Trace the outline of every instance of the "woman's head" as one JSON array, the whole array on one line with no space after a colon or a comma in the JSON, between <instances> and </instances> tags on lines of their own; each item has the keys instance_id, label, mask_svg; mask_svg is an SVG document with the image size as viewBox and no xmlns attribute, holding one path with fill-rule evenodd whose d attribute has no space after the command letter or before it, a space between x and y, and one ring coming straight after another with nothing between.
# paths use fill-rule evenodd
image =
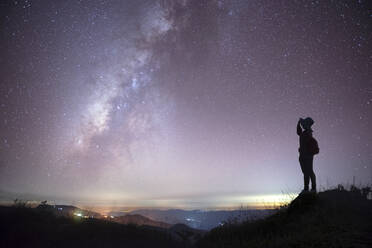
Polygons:
<instances>
[{"instance_id":1,"label":"woman's head","mask_svg":"<svg viewBox=\"0 0 372 248\"><path fill-rule=\"evenodd\" d=\"M301 126L306 130L311 130L311 127L314 123L313 119L309 117L308 117L304 119L301 119Z\"/></svg>"}]
</instances>

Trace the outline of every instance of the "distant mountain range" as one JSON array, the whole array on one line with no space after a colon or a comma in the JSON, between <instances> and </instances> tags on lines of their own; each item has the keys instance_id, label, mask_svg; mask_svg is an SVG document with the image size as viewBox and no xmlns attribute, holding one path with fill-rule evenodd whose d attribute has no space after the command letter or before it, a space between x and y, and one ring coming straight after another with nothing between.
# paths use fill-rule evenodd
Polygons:
<instances>
[{"instance_id":1,"label":"distant mountain range","mask_svg":"<svg viewBox=\"0 0 372 248\"><path fill-rule=\"evenodd\" d=\"M120 216L112 218L112 221L122 224L132 224L140 226L144 225L149 226L165 228L169 228L173 225L164 222L156 221L153 220L144 216L137 214L126 214L128 215Z\"/></svg>"},{"instance_id":2,"label":"distant mountain range","mask_svg":"<svg viewBox=\"0 0 372 248\"><path fill-rule=\"evenodd\" d=\"M161 221L157 221L139 214L128 214L116 216L110 215L102 215L98 213L92 211L81 209L77 207L69 205L49 205L45 203L47 202L42 202L36 209L42 212L46 211L47 212L52 213L57 216L72 217L85 219L100 220L104 220L107 222L112 222L121 224L126 225L134 225L139 227L150 228L157 231L163 232L169 235L178 242L189 244L194 244L198 240L204 235L205 231L192 228L184 224L176 223L178 224L171 224Z\"/></svg>"},{"instance_id":3,"label":"distant mountain range","mask_svg":"<svg viewBox=\"0 0 372 248\"><path fill-rule=\"evenodd\" d=\"M172 239L176 240L176 241L190 244L194 244L198 240L204 235L206 231L195 229L188 226L184 224L176 224L172 225L164 222L156 221L138 214L127 214L127 215L115 217L110 220L117 223L128 225L126 224L133 224L139 226L155 227L158 230L162 230L167 233L171 235Z\"/></svg>"},{"instance_id":4,"label":"distant mountain range","mask_svg":"<svg viewBox=\"0 0 372 248\"><path fill-rule=\"evenodd\" d=\"M189 226L196 229L209 230L215 227L220 226L227 222L240 222L248 220L255 220L263 218L274 213L276 210L264 210L244 209L228 211L228 210L211 211L193 210L170 209L168 210L146 209L138 209L140 210L135 210L128 213L120 212L110 212L108 215L116 217L123 216L128 214L133 215L141 215L146 217L155 221L161 222L168 223L172 225L181 223Z\"/></svg>"},{"instance_id":5,"label":"distant mountain range","mask_svg":"<svg viewBox=\"0 0 372 248\"><path fill-rule=\"evenodd\" d=\"M43 211L51 212L58 216L71 217L89 219L98 219L105 220L109 222L113 222L125 225L131 224L137 226L149 227L154 228L159 231L165 232L169 234L176 240L189 243L193 243L203 235L204 231L195 229L188 226L184 224L170 224L165 222L157 221L139 214L127 214L118 216L108 215L102 215L98 213L92 211L81 209L77 207L69 205L49 205L45 202L41 204L35 209Z\"/></svg>"},{"instance_id":6,"label":"distant mountain range","mask_svg":"<svg viewBox=\"0 0 372 248\"><path fill-rule=\"evenodd\" d=\"M96 212L88 210L81 209L77 207L69 205L49 205L45 203L40 205L36 208L42 210L47 210L52 212L58 216L63 216L68 217L75 216L85 218L93 218L100 219L104 218L104 216Z\"/></svg>"},{"instance_id":7,"label":"distant mountain range","mask_svg":"<svg viewBox=\"0 0 372 248\"><path fill-rule=\"evenodd\" d=\"M168 228L173 225L178 224L184 224L194 229L209 230L218 226L233 222L237 223L247 220L255 220L263 218L274 213L276 210L259 210L251 209L227 210L210 211L196 210L192 210L170 209L166 210L152 209L140 209L129 212L112 211L105 216L93 211L83 209L70 205L51 205L47 204L47 206L38 206L48 208L60 216L66 216L66 217L75 215L79 217L104 219L120 223L129 223L137 225L144 225L156 227ZM0 196L3 199L11 199L10 195L12 195L0 190ZM21 197L26 195L19 195L19 199L32 199L31 196ZM126 214L131 216L123 218ZM117 217L122 217L120 218L116 220ZM7 201L9 205L10 200Z\"/></svg>"},{"instance_id":8,"label":"distant mountain range","mask_svg":"<svg viewBox=\"0 0 372 248\"><path fill-rule=\"evenodd\" d=\"M168 226L181 223L189 226L195 229L209 230L218 226L224 225L225 223L240 222L247 220L255 220L263 218L274 213L276 210L259 210L251 209L227 210L210 211L196 210L168 209L170 210L146 209L140 209L129 212L114 211L107 213L106 217L98 213L92 211L81 209L77 207L69 205L50 205L56 213L58 215L68 216L77 215L86 218L103 218L112 220L119 216L132 215L140 215L151 220L152 221L135 220L132 224L138 223L138 225L142 225L141 223L148 223L143 225L155 226L164 226L164 224L158 224L160 223L164 223ZM11 204L15 198L22 199L33 199L33 202L38 201L49 197L30 194L15 194L0 190L0 199L2 199L4 204ZM127 217L128 220L121 220L124 222L128 221L131 217ZM111 218L112 215L115 218Z\"/></svg>"}]
</instances>

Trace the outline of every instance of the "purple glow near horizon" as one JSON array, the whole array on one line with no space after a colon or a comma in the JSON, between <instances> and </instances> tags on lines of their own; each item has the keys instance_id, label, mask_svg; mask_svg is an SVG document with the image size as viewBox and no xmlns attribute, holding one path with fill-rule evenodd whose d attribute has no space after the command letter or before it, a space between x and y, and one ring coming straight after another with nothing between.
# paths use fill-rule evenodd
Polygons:
<instances>
[{"instance_id":1,"label":"purple glow near horizon","mask_svg":"<svg viewBox=\"0 0 372 248\"><path fill-rule=\"evenodd\" d=\"M320 144L320 153L315 159L314 165L320 187L351 183L354 177L358 184L372 183L372 135L369 129L372 119L372 76L371 15L367 1L230 1L204 0L48 1L18 0L0 3L0 70L1 74L0 99L0 189L3 195L23 193L43 198L85 202L156 206L160 201L165 206L194 206L227 205L232 198L259 195L298 192L302 186L302 176L298 161L296 126L299 117L311 116L315 120L314 135Z\"/></svg>"}]
</instances>

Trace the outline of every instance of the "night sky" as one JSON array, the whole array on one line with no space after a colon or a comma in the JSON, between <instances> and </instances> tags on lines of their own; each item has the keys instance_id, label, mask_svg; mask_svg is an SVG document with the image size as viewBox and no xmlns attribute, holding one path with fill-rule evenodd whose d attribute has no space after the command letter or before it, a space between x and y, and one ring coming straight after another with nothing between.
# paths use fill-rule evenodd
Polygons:
<instances>
[{"instance_id":1,"label":"night sky","mask_svg":"<svg viewBox=\"0 0 372 248\"><path fill-rule=\"evenodd\" d=\"M0 0L0 189L3 195L27 194L66 203L73 202L88 204L120 204L124 206L209 207L225 206L247 202L255 197L299 192L304 184L298 160L298 139L296 125L299 118L309 116L314 119L313 134L320 146L320 154L315 157L314 167L320 189L354 182L365 185L372 181L372 94L372 1L291 0L287 1L208 0L88 0L24 0L14 1Z\"/></svg>"}]
</instances>

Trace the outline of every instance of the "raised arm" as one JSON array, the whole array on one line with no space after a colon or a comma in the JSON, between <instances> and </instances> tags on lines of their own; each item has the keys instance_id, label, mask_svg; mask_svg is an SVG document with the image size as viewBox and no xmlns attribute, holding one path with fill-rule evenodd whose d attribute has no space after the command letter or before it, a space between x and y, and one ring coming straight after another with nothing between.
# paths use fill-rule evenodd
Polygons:
<instances>
[{"instance_id":1,"label":"raised arm","mask_svg":"<svg viewBox=\"0 0 372 248\"><path fill-rule=\"evenodd\" d=\"M297 135L301 135L302 133L302 129L300 124L300 120L302 119L300 119L297 124Z\"/></svg>"}]
</instances>

